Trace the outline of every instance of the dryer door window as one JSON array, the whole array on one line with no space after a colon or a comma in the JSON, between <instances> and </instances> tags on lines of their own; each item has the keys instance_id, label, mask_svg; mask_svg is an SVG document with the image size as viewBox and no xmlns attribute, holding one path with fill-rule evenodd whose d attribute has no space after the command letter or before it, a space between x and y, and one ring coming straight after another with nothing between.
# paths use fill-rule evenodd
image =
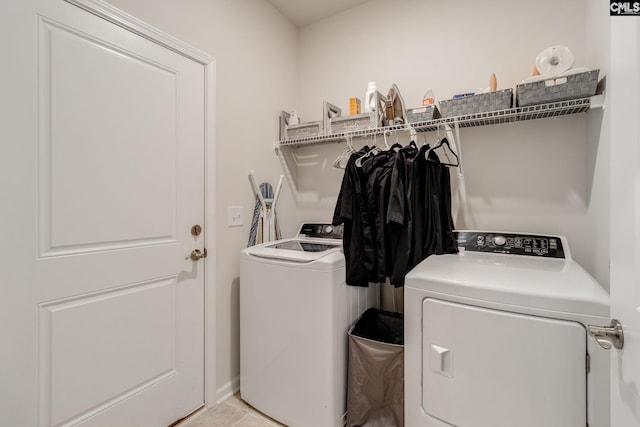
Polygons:
<instances>
[{"instance_id":1,"label":"dryer door window","mask_svg":"<svg viewBox=\"0 0 640 427\"><path fill-rule=\"evenodd\" d=\"M586 331L580 323L500 311L428 298L423 301L422 373L423 387L423 410L431 416L456 426L527 427L583 427L587 425L586 390Z\"/></svg>"}]
</instances>

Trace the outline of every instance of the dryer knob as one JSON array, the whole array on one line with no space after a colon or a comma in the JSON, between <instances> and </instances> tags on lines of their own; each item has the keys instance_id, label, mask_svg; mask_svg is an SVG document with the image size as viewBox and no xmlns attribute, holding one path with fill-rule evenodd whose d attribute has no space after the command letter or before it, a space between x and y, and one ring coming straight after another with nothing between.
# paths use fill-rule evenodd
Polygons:
<instances>
[{"instance_id":1,"label":"dryer knob","mask_svg":"<svg viewBox=\"0 0 640 427\"><path fill-rule=\"evenodd\" d=\"M506 238L503 236L498 236L494 237L493 241L496 246L504 246L506 243Z\"/></svg>"}]
</instances>

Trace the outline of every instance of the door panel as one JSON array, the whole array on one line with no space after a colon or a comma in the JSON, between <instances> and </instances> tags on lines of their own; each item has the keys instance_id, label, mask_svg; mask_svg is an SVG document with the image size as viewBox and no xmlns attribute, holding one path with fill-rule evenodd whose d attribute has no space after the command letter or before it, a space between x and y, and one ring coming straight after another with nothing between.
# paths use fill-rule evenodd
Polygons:
<instances>
[{"instance_id":1,"label":"door panel","mask_svg":"<svg viewBox=\"0 0 640 427\"><path fill-rule=\"evenodd\" d=\"M89 250L171 241L176 240L177 133L177 90L178 80L177 71L114 46L108 46L105 41L41 18L39 31L40 35L40 125L41 133L39 163L40 187L40 220L41 256Z\"/></svg>"},{"instance_id":2,"label":"door panel","mask_svg":"<svg viewBox=\"0 0 640 427\"><path fill-rule=\"evenodd\" d=\"M6 142L0 149L2 184L12 182L19 191L2 191L8 201L2 228L7 292L3 296L1 331L13 352L0 354L0 381L9 387L0 388L0 410L7 425L41 426L166 426L201 406L204 398L204 263L185 259L192 249L204 249L204 235L193 237L189 232L193 224L204 225L205 112L205 64L138 31L129 30L61 0L26 0L9 2L0 23L3 50L12 66L7 71L12 93L11 120L1 127Z\"/></svg>"},{"instance_id":3,"label":"door panel","mask_svg":"<svg viewBox=\"0 0 640 427\"><path fill-rule=\"evenodd\" d=\"M129 397L130 391L143 389L176 375L175 346L175 332L177 328L175 278L167 278L98 294L40 305L41 331L40 339L42 366L41 376L48 384L42 397L51 404L51 424L57 425L91 408L114 404ZM79 342L83 346L79 352Z\"/></svg>"}]
</instances>

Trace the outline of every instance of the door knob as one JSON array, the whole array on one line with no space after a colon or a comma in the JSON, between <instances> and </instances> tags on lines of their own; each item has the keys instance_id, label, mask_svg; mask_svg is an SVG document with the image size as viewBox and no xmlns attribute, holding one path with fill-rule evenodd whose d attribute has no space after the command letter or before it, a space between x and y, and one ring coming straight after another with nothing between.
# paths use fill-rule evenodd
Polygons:
<instances>
[{"instance_id":1,"label":"door knob","mask_svg":"<svg viewBox=\"0 0 640 427\"><path fill-rule=\"evenodd\" d=\"M185 258L186 259L190 259L194 261L198 261L199 259L204 258L207 256L207 250L205 247L202 252L198 249L194 249L190 254L189 257Z\"/></svg>"},{"instance_id":2,"label":"door knob","mask_svg":"<svg viewBox=\"0 0 640 427\"><path fill-rule=\"evenodd\" d=\"M588 329L589 335L593 336L601 347L608 350L614 347L617 349L622 349L624 345L624 336L621 323L617 320L613 319L608 327L604 327L592 325L588 325Z\"/></svg>"}]
</instances>

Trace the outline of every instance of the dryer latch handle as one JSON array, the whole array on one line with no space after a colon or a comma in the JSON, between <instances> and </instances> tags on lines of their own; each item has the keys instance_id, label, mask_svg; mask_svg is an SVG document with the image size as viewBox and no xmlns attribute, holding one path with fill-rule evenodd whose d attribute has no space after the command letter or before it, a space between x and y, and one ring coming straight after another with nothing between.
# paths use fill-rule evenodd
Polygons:
<instances>
[{"instance_id":1,"label":"dryer latch handle","mask_svg":"<svg viewBox=\"0 0 640 427\"><path fill-rule=\"evenodd\" d=\"M608 350L614 347L617 349L622 349L624 345L624 338L622 325L617 319L613 319L608 327L588 325L588 329L589 335L593 336L601 347Z\"/></svg>"}]
</instances>

